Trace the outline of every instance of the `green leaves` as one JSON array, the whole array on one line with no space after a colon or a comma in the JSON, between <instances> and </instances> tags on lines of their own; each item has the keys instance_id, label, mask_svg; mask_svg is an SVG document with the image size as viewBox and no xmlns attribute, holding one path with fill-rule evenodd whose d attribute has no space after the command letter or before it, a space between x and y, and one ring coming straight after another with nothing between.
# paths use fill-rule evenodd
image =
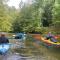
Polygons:
<instances>
[{"instance_id":1,"label":"green leaves","mask_svg":"<svg viewBox=\"0 0 60 60\"><path fill-rule=\"evenodd\" d=\"M8 7L6 4L7 0L0 0L0 31L6 31L7 32L12 31L12 28L11 28L13 20L14 20L16 15L18 15L14 12L17 11L13 8Z\"/></svg>"},{"instance_id":2,"label":"green leaves","mask_svg":"<svg viewBox=\"0 0 60 60\"><path fill-rule=\"evenodd\" d=\"M52 25L52 24L57 27L59 27L60 25L60 1L58 0L34 0L32 4L28 5L30 4L23 4L23 5L20 9L16 10L15 7L10 7L4 4L5 3L7 2L4 0L0 0L0 31L4 31L9 32L9 31L18 32L43 32L45 30L49 30L44 28L49 27Z\"/></svg>"}]
</instances>

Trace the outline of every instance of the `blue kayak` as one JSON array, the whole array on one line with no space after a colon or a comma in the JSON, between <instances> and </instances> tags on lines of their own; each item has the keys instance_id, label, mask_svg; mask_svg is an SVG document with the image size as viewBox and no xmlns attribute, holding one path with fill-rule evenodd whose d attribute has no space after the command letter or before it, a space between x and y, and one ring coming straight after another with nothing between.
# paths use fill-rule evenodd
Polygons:
<instances>
[{"instance_id":1,"label":"blue kayak","mask_svg":"<svg viewBox=\"0 0 60 60\"><path fill-rule=\"evenodd\" d=\"M10 46L9 44L0 44L0 54L4 54L9 50Z\"/></svg>"}]
</instances>

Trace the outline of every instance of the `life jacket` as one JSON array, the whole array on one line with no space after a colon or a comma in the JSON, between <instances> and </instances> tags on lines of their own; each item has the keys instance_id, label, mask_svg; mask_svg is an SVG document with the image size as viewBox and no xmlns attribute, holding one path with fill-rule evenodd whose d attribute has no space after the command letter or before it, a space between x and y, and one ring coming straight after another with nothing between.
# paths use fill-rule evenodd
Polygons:
<instances>
[{"instance_id":1,"label":"life jacket","mask_svg":"<svg viewBox=\"0 0 60 60\"><path fill-rule=\"evenodd\" d=\"M9 43L9 40L5 37L0 37L0 44L3 43Z\"/></svg>"}]
</instances>

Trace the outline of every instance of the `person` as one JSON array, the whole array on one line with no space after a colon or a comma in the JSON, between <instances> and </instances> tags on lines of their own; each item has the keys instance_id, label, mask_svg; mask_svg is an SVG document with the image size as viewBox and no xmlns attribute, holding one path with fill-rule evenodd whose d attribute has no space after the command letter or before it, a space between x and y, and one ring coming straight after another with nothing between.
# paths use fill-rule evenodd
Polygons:
<instances>
[{"instance_id":1,"label":"person","mask_svg":"<svg viewBox=\"0 0 60 60\"><path fill-rule=\"evenodd\" d=\"M5 34L1 34L0 39L0 44L5 43L9 43L9 41L7 37L5 37Z\"/></svg>"},{"instance_id":2,"label":"person","mask_svg":"<svg viewBox=\"0 0 60 60\"><path fill-rule=\"evenodd\" d=\"M51 39L50 40L50 41L54 42L58 42L57 41L54 36L53 33L52 35L50 31L46 37L47 40Z\"/></svg>"},{"instance_id":3,"label":"person","mask_svg":"<svg viewBox=\"0 0 60 60\"><path fill-rule=\"evenodd\" d=\"M46 37L47 40L55 37L54 36L54 35L51 34L51 32L49 32Z\"/></svg>"}]
</instances>

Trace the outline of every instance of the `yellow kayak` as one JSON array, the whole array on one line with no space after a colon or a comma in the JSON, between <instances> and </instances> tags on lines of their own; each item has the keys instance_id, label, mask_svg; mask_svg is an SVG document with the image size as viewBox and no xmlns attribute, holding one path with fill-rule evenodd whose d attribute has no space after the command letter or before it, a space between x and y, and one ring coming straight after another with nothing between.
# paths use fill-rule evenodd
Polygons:
<instances>
[{"instance_id":1,"label":"yellow kayak","mask_svg":"<svg viewBox=\"0 0 60 60\"><path fill-rule=\"evenodd\" d=\"M45 38L41 37L41 41L45 42L44 43L56 45L60 45L60 42L52 42L50 39L46 40Z\"/></svg>"}]
</instances>

